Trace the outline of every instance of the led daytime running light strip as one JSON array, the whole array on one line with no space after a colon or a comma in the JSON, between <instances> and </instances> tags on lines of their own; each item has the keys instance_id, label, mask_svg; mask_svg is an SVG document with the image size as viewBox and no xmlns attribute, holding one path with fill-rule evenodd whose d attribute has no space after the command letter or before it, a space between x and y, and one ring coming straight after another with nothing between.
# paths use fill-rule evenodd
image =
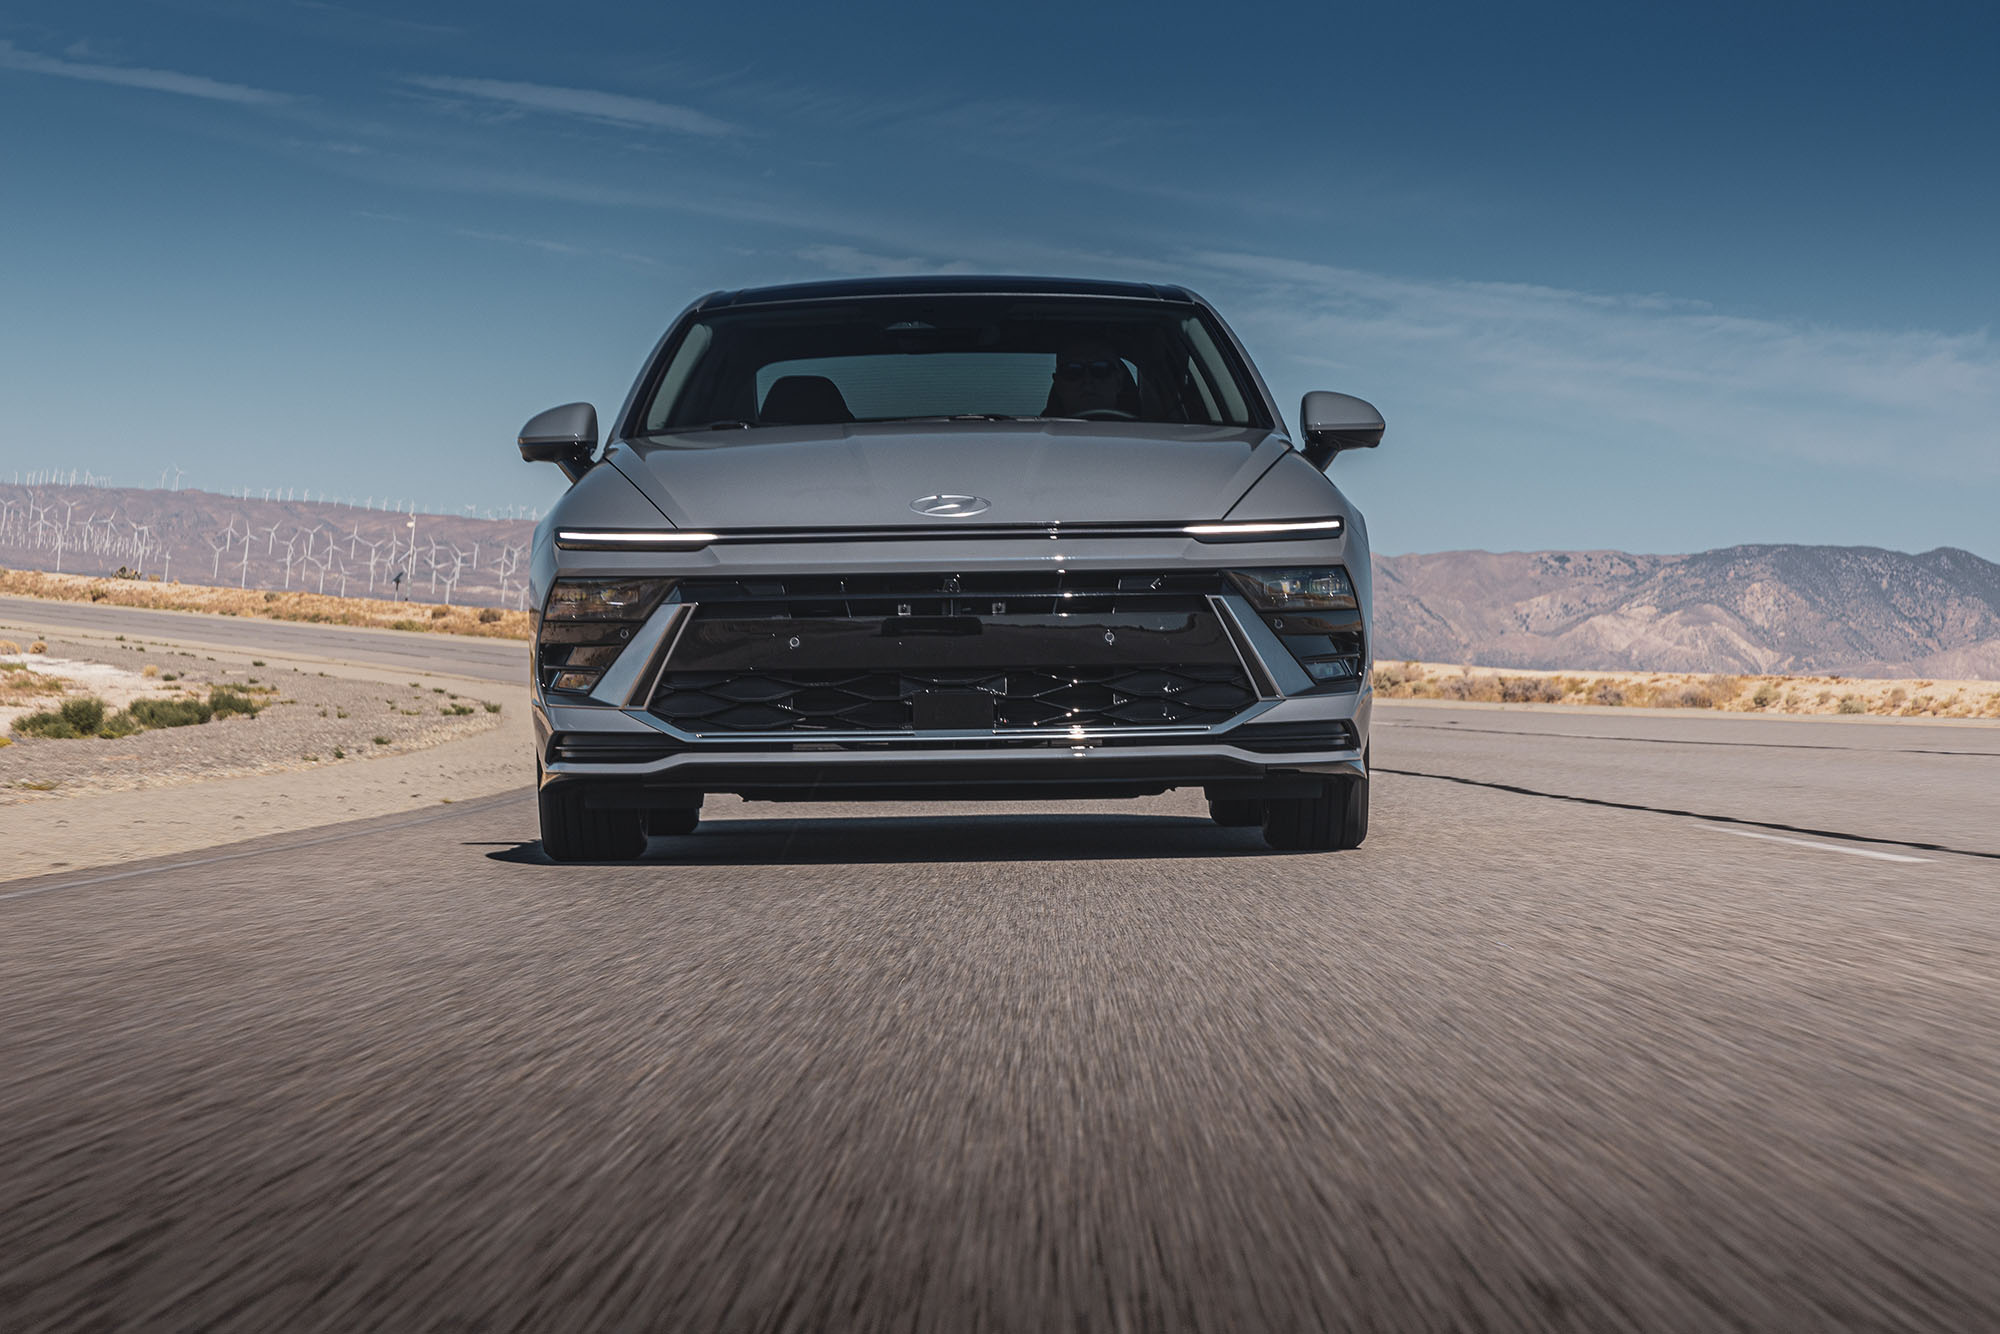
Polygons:
<instances>
[{"instance_id":1,"label":"led daytime running light strip","mask_svg":"<svg viewBox=\"0 0 2000 1334\"><path fill-rule=\"evenodd\" d=\"M817 541L878 540L889 537L925 540L945 535L947 530L859 530L720 532L673 530L585 530L567 529L556 532L557 545L566 548L597 549L691 549L719 542L799 541L808 537ZM953 530L949 535L1003 538L1030 535L1090 537L1165 536L1175 531L1200 540L1222 540L1309 534L1339 535L1345 528L1344 518L1333 519L1199 523L1143 531L1148 525L1117 525L1101 529L1092 525L1078 525L1066 532L1062 524L1020 526L1022 531L978 529Z\"/></svg>"},{"instance_id":2,"label":"led daytime running light strip","mask_svg":"<svg viewBox=\"0 0 2000 1334\"><path fill-rule=\"evenodd\" d=\"M711 532L669 530L638 531L559 530L556 536L559 546L662 547L702 546L717 541L719 535Z\"/></svg>"},{"instance_id":3,"label":"led daytime running light strip","mask_svg":"<svg viewBox=\"0 0 2000 1334\"><path fill-rule=\"evenodd\" d=\"M1182 531L1194 537L1269 535L1299 532L1321 532L1338 533L1344 529L1344 519L1336 517L1324 520L1275 521L1263 522L1230 522L1188 525Z\"/></svg>"}]
</instances>

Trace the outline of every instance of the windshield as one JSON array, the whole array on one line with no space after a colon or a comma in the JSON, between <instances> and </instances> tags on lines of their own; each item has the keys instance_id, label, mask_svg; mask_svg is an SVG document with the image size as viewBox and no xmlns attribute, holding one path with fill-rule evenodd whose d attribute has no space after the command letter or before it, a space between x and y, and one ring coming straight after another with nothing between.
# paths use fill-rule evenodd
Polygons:
<instances>
[{"instance_id":1,"label":"windshield","mask_svg":"<svg viewBox=\"0 0 2000 1334\"><path fill-rule=\"evenodd\" d=\"M640 419L642 433L785 425L816 425L946 418L1011 419L1047 418L1269 428L1251 376L1211 317L1197 307L1169 302L1039 297L926 296L722 310L696 320L655 368Z\"/></svg>"}]
</instances>

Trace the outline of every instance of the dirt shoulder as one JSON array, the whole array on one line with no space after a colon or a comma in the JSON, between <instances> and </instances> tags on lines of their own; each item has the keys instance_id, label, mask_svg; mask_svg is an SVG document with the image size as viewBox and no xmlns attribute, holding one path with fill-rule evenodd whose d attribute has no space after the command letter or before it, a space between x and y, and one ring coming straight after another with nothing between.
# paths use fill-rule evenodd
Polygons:
<instances>
[{"instance_id":1,"label":"dirt shoulder","mask_svg":"<svg viewBox=\"0 0 2000 1334\"><path fill-rule=\"evenodd\" d=\"M195 698L217 685L246 691L262 705L256 716L226 716L203 724L147 730L114 739L37 737L1 730L11 743L0 747L0 880L129 861L525 787L531 782L531 731L524 689L487 681L303 656L61 629L53 615L40 627L0 625L0 661L25 664L5 674L15 691L2 703L12 715L90 694L116 709L143 698ZM6 654L7 640L42 653Z\"/></svg>"}]
</instances>

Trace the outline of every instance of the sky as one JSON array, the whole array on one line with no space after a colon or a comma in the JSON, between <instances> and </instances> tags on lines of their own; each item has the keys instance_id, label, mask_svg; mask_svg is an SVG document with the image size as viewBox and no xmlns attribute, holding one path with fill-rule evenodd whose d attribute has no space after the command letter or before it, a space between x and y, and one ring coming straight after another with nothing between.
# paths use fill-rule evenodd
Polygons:
<instances>
[{"instance_id":1,"label":"sky","mask_svg":"<svg viewBox=\"0 0 2000 1334\"><path fill-rule=\"evenodd\" d=\"M1307 389L1338 389L1376 402L1390 426L1380 450L1341 456L1331 470L1384 552L1604 548L1671 553L1761 541L1965 549L2000 560L2000 166L2000 11L1991 6L1262 5L695 5L334 3L329 0L67 0L0 9L0 480L59 467L134 485L292 491L478 512L547 508L564 487L556 469L519 462L513 436L541 408L582 398L610 418L654 343L681 307L708 290L840 276L951 271L1145 279L1194 287L1234 326L1289 415Z\"/></svg>"}]
</instances>

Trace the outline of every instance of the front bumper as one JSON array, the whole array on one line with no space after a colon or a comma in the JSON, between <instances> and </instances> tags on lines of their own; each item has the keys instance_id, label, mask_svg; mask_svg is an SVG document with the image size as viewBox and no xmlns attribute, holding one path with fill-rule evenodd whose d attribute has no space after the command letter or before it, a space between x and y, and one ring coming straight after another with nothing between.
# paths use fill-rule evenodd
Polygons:
<instances>
[{"instance_id":1,"label":"front bumper","mask_svg":"<svg viewBox=\"0 0 2000 1334\"><path fill-rule=\"evenodd\" d=\"M814 710L804 687L782 680L790 730L768 730L756 706L678 695L671 692L707 688L689 668L782 675L788 654L815 667L871 672L886 665L838 619L740 620L706 632L695 603L664 604L632 631L630 643L587 695L541 688L553 674L538 672L535 713L542 783L583 785L593 806L651 808L694 805L708 792L777 800L988 800L1141 795L1197 785L1214 797L1271 798L1317 792L1329 775L1364 776L1371 694L1364 661L1345 691L1315 684L1265 620L1237 595L1209 594L1172 603L1172 614L1134 620L1124 611L1075 618L1091 630L1089 655L1071 628L1061 658L1038 658L1045 623L993 618L981 638L902 640L893 665L929 687L942 675L972 667L1002 678L988 726L955 730L870 704ZM1079 681L1090 671L1140 671L1170 646L1164 660L1200 665L1153 700L1105 708L1070 707L1058 726L1018 692L1039 661L1067 662ZM969 588L953 605L874 607L943 624L974 596ZM1166 560L1103 565L1187 571L1187 566ZM1192 679L1226 662L1229 686ZM978 612L1000 612L996 594L979 593ZM852 720L885 717L902 723L854 726Z\"/></svg>"},{"instance_id":2,"label":"front bumper","mask_svg":"<svg viewBox=\"0 0 2000 1334\"><path fill-rule=\"evenodd\" d=\"M816 735L808 739L722 742L693 738L642 712L545 705L537 713L543 783L578 783L593 788L593 805L647 807L696 804L699 794L722 792L769 800L987 800L1148 795L1177 787L1200 786L1212 795L1250 798L1304 795L1326 775L1364 776L1371 693L1265 701L1225 728L1056 737L1002 733L911 733L896 737Z\"/></svg>"}]
</instances>

